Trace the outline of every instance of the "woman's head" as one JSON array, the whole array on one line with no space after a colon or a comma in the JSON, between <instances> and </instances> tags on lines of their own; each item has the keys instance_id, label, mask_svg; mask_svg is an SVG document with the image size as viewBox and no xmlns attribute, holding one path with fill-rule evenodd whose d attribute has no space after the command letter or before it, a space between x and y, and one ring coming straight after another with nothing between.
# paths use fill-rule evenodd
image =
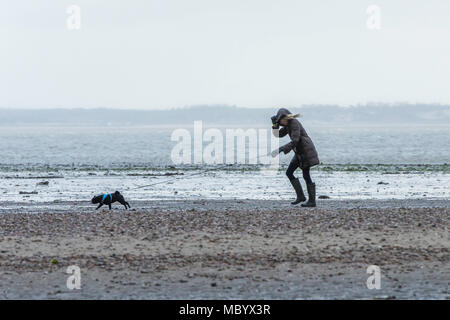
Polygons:
<instances>
[{"instance_id":1,"label":"woman's head","mask_svg":"<svg viewBox=\"0 0 450 320\"><path fill-rule=\"evenodd\" d=\"M284 108L280 108L275 116L272 117L273 124L274 123L284 126L287 126L290 120L294 119L300 116L299 114L290 114L292 113L288 110Z\"/></svg>"},{"instance_id":2,"label":"woman's head","mask_svg":"<svg viewBox=\"0 0 450 320\"><path fill-rule=\"evenodd\" d=\"M289 125L288 124L288 119L285 115L284 117L280 119L280 122L279 120L280 125L285 126Z\"/></svg>"}]
</instances>

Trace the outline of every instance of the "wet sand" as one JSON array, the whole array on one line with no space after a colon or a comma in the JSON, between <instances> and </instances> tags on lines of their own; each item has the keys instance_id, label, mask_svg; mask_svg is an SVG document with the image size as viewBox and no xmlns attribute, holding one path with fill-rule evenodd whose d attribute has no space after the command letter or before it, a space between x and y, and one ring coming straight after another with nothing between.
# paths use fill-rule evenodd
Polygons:
<instances>
[{"instance_id":1,"label":"wet sand","mask_svg":"<svg viewBox=\"0 0 450 320\"><path fill-rule=\"evenodd\" d=\"M380 200L358 201L319 200L317 208L303 208L290 205L287 201L231 200L192 200L188 201L154 201L130 202L132 209L127 211L114 203L113 210L102 209L95 211L95 205L79 202L43 203L37 204L5 202L0 210L0 299L7 299L216 299L450 299L450 200ZM66 270L71 264L81 267L81 290L69 290L66 285L67 277ZM381 268L381 289L369 290L365 284L369 275L365 271L370 264Z\"/></svg>"}]
</instances>

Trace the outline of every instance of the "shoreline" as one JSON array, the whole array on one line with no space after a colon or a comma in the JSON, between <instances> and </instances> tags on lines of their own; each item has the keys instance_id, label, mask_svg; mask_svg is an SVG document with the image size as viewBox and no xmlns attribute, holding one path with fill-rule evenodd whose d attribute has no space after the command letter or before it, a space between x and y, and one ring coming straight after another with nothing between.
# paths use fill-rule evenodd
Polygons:
<instances>
[{"instance_id":1,"label":"shoreline","mask_svg":"<svg viewBox=\"0 0 450 320\"><path fill-rule=\"evenodd\" d=\"M113 203L111 212L134 212L141 210L151 212L155 212L159 210L166 212L189 211L196 210L201 211L210 210L220 212L226 211L230 209L248 211L246 210L255 209L262 212L276 210L298 210L299 212L307 210L350 209L402 208L450 208L450 199L368 199L357 200L351 199L338 200L334 199L316 199L317 207L312 209L307 208L303 208L299 205L293 207L290 203L290 200L270 200L248 199L225 199L221 200L213 199L187 199L174 200L172 197L168 199L144 200L137 200L129 201L132 207L126 211L124 210L123 206L117 203ZM3 201L0 210L0 215L5 214L21 214L70 213L93 213L110 212L106 206L96 211L96 205L91 204L90 201L45 201L41 202L19 201Z\"/></svg>"}]
</instances>

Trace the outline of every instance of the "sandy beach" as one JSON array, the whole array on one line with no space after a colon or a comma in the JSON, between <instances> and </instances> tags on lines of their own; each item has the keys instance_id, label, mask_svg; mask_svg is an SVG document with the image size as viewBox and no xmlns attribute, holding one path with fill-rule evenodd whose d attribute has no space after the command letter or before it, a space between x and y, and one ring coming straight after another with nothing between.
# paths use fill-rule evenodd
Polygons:
<instances>
[{"instance_id":1,"label":"sandy beach","mask_svg":"<svg viewBox=\"0 0 450 320\"><path fill-rule=\"evenodd\" d=\"M38 206L28 203L5 203L0 211L0 299L7 299L297 299L450 299L450 213L448 200L319 200L317 208L301 208L284 201L244 200L143 201L132 203L132 209L126 211L115 204L114 210L96 210L86 202L42 203ZM81 271L81 290L69 290L65 284L69 275L65 270L72 265L79 266ZM381 271L381 289L367 289L366 282L369 275L366 271L369 265L378 265Z\"/></svg>"}]
</instances>

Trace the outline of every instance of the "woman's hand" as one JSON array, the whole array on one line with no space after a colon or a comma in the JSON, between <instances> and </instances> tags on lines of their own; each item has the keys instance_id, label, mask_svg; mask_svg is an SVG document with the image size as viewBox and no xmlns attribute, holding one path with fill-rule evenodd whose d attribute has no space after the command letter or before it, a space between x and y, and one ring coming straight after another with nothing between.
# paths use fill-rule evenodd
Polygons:
<instances>
[{"instance_id":1,"label":"woman's hand","mask_svg":"<svg viewBox=\"0 0 450 320\"><path fill-rule=\"evenodd\" d=\"M271 118L272 124L272 129L277 129L279 128L279 124L277 123L276 122L276 116L272 116Z\"/></svg>"},{"instance_id":2,"label":"woman's hand","mask_svg":"<svg viewBox=\"0 0 450 320\"><path fill-rule=\"evenodd\" d=\"M283 151L282 148L282 147L279 148L271 152L271 155L274 159L277 155L278 156L279 153Z\"/></svg>"}]
</instances>

